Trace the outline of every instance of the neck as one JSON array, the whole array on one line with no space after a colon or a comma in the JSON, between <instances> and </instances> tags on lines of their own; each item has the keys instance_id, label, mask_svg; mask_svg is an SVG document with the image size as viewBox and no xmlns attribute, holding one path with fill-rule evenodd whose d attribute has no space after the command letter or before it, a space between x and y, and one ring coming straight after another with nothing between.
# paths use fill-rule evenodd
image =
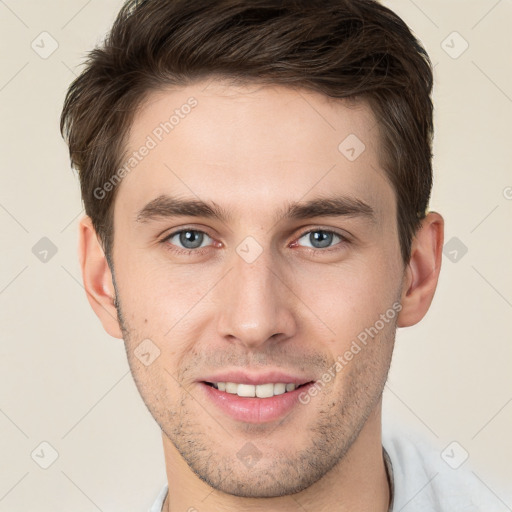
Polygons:
<instances>
[{"instance_id":1,"label":"neck","mask_svg":"<svg viewBox=\"0 0 512 512\"><path fill-rule=\"evenodd\" d=\"M356 440L341 461L318 481L306 489L296 494L273 498L240 498L213 489L194 474L166 435L162 433L169 490L162 510L166 512L185 510L199 510L203 512L211 512L222 510L244 512L294 512L299 509L321 512L387 512L391 498L382 449L381 424L381 402L368 419Z\"/></svg>"}]
</instances>

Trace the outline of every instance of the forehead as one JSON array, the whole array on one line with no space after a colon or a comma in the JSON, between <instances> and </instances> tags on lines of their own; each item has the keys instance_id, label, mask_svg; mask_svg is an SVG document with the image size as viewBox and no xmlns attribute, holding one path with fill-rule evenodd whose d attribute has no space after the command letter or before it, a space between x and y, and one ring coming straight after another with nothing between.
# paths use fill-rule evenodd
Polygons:
<instances>
[{"instance_id":1,"label":"forehead","mask_svg":"<svg viewBox=\"0 0 512 512\"><path fill-rule=\"evenodd\" d=\"M249 214L280 207L283 202L336 192L349 194L370 204L380 214L394 208L394 193L378 161L381 153L379 129L371 109L363 102L349 102L332 99L318 93L280 86L234 85L218 81L209 81L183 87L155 92L149 95L136 114L129 134L125 162L125 176L121 182L117 203L122 199L124 213L131 214L159 195L166 194L214 200L233 210L242 209Z\"/></svg>"}]
</instances>

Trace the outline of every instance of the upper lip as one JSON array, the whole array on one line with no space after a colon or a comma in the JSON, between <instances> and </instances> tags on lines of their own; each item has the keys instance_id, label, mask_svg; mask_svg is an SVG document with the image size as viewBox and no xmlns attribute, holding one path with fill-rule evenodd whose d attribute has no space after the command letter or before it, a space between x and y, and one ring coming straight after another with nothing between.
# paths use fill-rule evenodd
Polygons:
<instances>
[{"instance_id":1,"label":"upper lip","mask_svg":"<svg viewBox=\"0 0 512 512\"><path fill-rule=\"evenodd\" d=\"M313 378L303 377L277 370L273 371L267 371L258 373L238 370L234 370L230 371L226 371L216 374L207 376L199 380L206 382L214 383L223 382L230 382L240 384L249 384L256 385L268 383L292 383L298 386L313 381Z\"/></svg>"}]
</instances>

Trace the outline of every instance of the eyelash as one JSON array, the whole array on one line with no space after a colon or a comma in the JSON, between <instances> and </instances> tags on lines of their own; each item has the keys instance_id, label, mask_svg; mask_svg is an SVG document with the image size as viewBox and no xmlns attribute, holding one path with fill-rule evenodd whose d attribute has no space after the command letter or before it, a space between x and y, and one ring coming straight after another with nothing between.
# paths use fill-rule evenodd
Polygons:
<instances>
[{"instance_id":1,"label":"eyelash","mask_svg":"<svg viewBox=\"0 0 512 512\"><path fill-rule=\"evenodd\" d=\"M163 238L160 242L164 245L167 250L180 255L201 255L209 249L211 248L211 245L204 247L193 249L182 249L168 242L173 237L187 231L191 231L203 234L212 239L214 238L204 231L193 228L182 228L182 229L175 231ZM345 236L335 231L321 228L314 228L304 232L295 240L299 240L310 233L322 231L321 232L334 235L342 240L333 246L325 248L301 247L311 253L316 255L319 253L331 253L329 252L340 250L340 246L344 246L350 243L350 240Z\"/></svg>"}]
</instances>

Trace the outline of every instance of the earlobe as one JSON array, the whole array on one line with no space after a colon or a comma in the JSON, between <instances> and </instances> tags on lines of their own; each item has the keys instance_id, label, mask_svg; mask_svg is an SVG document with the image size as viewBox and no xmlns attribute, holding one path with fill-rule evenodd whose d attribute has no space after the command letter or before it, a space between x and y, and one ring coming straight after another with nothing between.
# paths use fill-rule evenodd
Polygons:
<instances>
[{"instance_id":1,"label":"earlobe","mask_svg":"<svg viewBox=\"0 0 512 512\"><path fill-rule=\"evenodd\" d=\"M411 257L405 272L401 301L402 309L398 317L397 327L407 327L418 323L426 314L431 304L438 282L442 258L442 250L444 239L444 221L441 215L435 212L429 212L423 221L412 242L411 251Z\"/></svg>"},{"instance_id":2,"label":"earlobe","mask_svg":"<svg viewBox=\"0 0 512 512\"><path fill-rule=\"evenodd\" d=\"M79 240L78 253L82 274L83 283L89 303L100 320L107 333L116 338L122 338L122 332L118 321L116 308L114 303L115 297L115 292L113 284L112 275L96 232L89 216L86 216L80 220L79 229Z\"/></svg>"}]
</instances>

